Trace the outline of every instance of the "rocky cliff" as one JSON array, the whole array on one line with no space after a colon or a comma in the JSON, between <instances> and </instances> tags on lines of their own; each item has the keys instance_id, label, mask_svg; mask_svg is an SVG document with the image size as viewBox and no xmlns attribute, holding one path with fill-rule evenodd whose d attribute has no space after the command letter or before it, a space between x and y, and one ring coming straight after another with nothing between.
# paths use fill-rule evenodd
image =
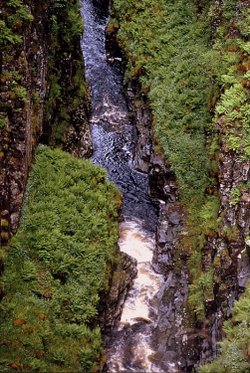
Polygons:
<instances>
[{"instance_id":1,"label":"rocky cliff","mask_svg":"<svg viewBox=\"0 0 250 373\"><path fill-rule=\"evenodd\" d=\"M167 360L178 371L198 370L201 364L211 361L219 353L217 342L224 337L223 322L231 318L235 302L244 290L249 278L250 227L249 94L249 1L194 1L187 6L183 0L171 4L161 0L154 3L149 1L131 2L114 0L114 13L109 28L110 33L116 32L126 60L126 76L132 115L137 124L138 137L134 165L142 172L150 171L151 197L162 200L154 263L156 271L165 275L165 283L160 291L162 295L154 344L160 361ZM39 4L30 0L7 0L2 4L0 72L2 85L0 111L0 183L1 245L5 246L18 226L20 211L31 162L38 141L65 149L78 156L88 155L91 149L87 119L89 110L87 86L84 80L79 40L82 27L78 13L71 10L78 8L78 1L50 0ZM109 332L119 317L128 286L135 275L134 263L124 255L123 260L112 268L113 278L109 277L111 291L104 292L99 308L101 326ZM245 339L236 351L225 349L228 358L225 372L234 369L244 372L249 368L249 347ZM25 319L15 318L15 322L20 323ZM232 328L239 322L236 316ZM54 281L63 279L61 273ZM250 298L248 291L244 299ZM244 328L245 319L240 327Z\"/></svg>"}]
</instances>

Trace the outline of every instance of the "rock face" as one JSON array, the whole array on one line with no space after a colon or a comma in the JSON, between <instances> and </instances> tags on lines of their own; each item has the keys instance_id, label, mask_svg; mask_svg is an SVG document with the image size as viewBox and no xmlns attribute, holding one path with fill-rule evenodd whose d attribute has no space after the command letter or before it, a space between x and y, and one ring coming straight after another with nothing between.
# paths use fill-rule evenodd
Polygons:
<instances>
[{"instance_id":1,"label":"rock face","mask_svg":"<svg viewBox=\"0 0 250 373\"><path fill-rule=\"evenodd\" d=\"M203 250L203 269L213 268L213 298L205 304L206 320L202 323L194 321L188 311L186 303L188 291L188 272L187 259L179 254L179 238L186 233L181 226L185 217L178 200L178 193L174 176L166 165L156 160L156 155L152 155L151 184L152 195L164 201L161 205L161 211L157 233L157 246L154 258L156 271L164 274L166 281L161 291L161 304L159 312L157 337L154 342L160 361L170 361L174 371L190 371L198 369L199 365L211 361L218 353L218 343L223 337L222 328L223 322L231 316L234 303L243 291L250 276L249 246L250 216L249 179L250 162L233 152L228 150L220 126L218 126L221 142L219 157L218 191L220 196L219 227L217 237L208 237ZM164 369L170 369L167 364Z\"/></svg>"},{"instance_id":2,"label":"rock face","mask_svg":"<svg viewBox=\"0 0 250 373\"><path fill-rule=\"evenodd\" d=\"M134 118L138 134L134 160L135 167L142 172L149 172L150 183L150 194L153 199L160 200L160 211L159 220L156 233L156 246L154 254L153 263L154 268L157 273L161 273L165 279L163 286L159 290L159 296L160 302L158 312L158 319L152 343L162 370L170 372L175 372L181 370L187 371L192 359L189 360L187 353L188 331L185 304L188 292L188 279L186 258L179 256L179 240L182 234L185 234L183 227L184 212L179 202L178 189L175 176L169 165L167 165L161 153L156 151L156 147L153 142L152 127L152 117L149 109L149 105L145 95L139 95L140 89L136 82L132 82L132 86L128 88L128 94L130 109L134 114ZM195 337L193 339L193 346L196 342Z\"/></svg>"},{"instance_id":3,"label":"rock face","mask_svg":"<svg viewBox=\"0 0 250 373\"><path fill-rule=\"evenodd\" d=\"M101 326L107 339L109 338L112 328L116 325L120 318L125 300L128 292L137 274L136 260L131 257L125 253L121 252L120 255L120 259L117 266L114 270L111 281L109 293L103 298L100 307L100 318Z\"/></svg>"},{"instance_id":4,"label":"rock face","mask_svg":"<svg viewBox=\"0 0 250 373\"><path fill-rule=\"evenodd\" d=\"M0 128L0 167L1 171L0 180L0 187L1 245L7 244L10 234L15 232L18 226L20 211L29 170L36 145L39 139L43 141L50 142L51 131L49 127L60 110L56 101L50 100L51 93L55 88L55 83L52 78L57 74L64 75L68 88L63 92L64 96L71 93L73 82L76 78L75 74L81 69L83 79L83 69L79 38L75 42L74 48L60 57L63 61L60 68L56 69L55 62L51 57L54 48L51 29L52 5L49 0L44 2L32 2L25 8L34 19L23 23L19 32L22 38L22 42L14 47L10 47L3 50L0 61L1 79L2 84L0 114L4 119L4 124ZM87 125L89 106L87 98L81 95L82 100L74 106L65 103L66 107L65 111L69 124L63 140L60 145L64 148L79 156L87 155L91 150L90 134ZM8 14L11 10L6 6L4 13Z\"/></svg>"},{"instance_id":5,"label":"rock face","mask_svg":"<svg viewBox=\"0 0 250 373\"><path fill-rule=\"evenodd\" d=\"M214 267L214 299L207 309L207 314L209 321L209 333L211 337L211 355L215 357L218 351L216 343L222 338L222 327L223 321L231 316L233 305L243 291L250 276L250 268L248 240L250 229L250 196L249 192L250 162L244 159L235 152L228 150L223 132L220 123L218 123L218 128L221 140L219 160L219 178L220 214L219 212L220 223L220 227L217 238L208 238L205 250L210 253L209 257L210 261L206 261L206 265ZM201 363L208 361L202 358Z\"/></svg>"},{"instance_id":6,"label":"rock face","mask_svg":"<svg viewBox=\"0 0 250 373\"><path fill-rule=\"evenodd\" d=\"M23 36L23 44L17 46L16 50L11 49L2 52L1 69L2 74L3 86L1 93L2 99L1 112L7 112L8 119L4 127L0 129L1 140L0 159L1 164L0 193L1 197L0 212L2 221L1 228L1 243L8 241L8 233L16 231L19 218L20 207L22 203L24 190L27 178L29 167L32 159L34 147L42 131L42 125L44 117L44 101L46 93L46 77L48 70L48 40L46 34L46 22L38 22L38 17L48 12L48 4L44 3L35 9L34 20L24 25ZM23 88L24 96L13 93L13 86L18 86ZM36 103L31 96L36 93L37 97ZM19 76L15 77L13 71L17 72Z\"/></svg>"},{"instance_id":7,"label":"rock face","mask_svg":"<svg viewBox=\"0 0 250 373\"><path fill-rule=\"evenodd\" d=\"M127 95L130 115L130 119L135 123L137 134L135 141L135 148L133 162L135 169L149 174L149 192L152 199L160 200L160 213L156 236L157 243L154 254L153 265L156 272L163 274L165 278L165 282L160 290L159 301L158 319L152 343L158 359L161 363L161 369L170 372L172 368L176 369L179 368L177 361L185 368L187 366L186 349L187 334L184 315L185 311L184 306L188 291L188 284L186 262L186 258L178 258L178 246L180 234L184 234L182 224L184 214L178 200L179 199L175 176L171 170L170 166L166 164L160 151L156 151L156 147L153 140L152 127L152 117L149 107L148 99L145 94L141 94L141 90L137 80L132 80L127 87ZM107 45L110 58L114 61L117 57L121 58L121 53L116 43L114 31L108 34L108 41ZM121 301L121 307L124 302L125 298L123 294L122 297L118 296ZM120 314L120 310L113 312L116 315ZM110 49L110 45L115 46Z\"/></svg>"}]
</instances>

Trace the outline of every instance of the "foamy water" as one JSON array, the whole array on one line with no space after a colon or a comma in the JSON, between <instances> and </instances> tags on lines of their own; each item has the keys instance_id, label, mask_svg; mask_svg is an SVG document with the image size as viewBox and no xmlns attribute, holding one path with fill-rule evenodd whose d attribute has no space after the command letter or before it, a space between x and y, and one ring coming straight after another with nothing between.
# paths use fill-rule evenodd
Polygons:
<instances>
[{"instance_id":1,"label":"foamy water","mask_svg":"<svg viewBox=\"0 0 250 373\"><path fill-rule=\"evenodd\" d=\"M137 260L137 265L138 273L133 286L129 293L123 309L120 328L122 328L122 324L128 323L132 324L141 319L151 321L150 316L150 311L152 307L149 302L152 299L159 289L162 277L154 272L151 266L155 241L153 237L143 230L141 228L136 222L123 222L120 226L120 235L119 244L120 250L131 256Z\"/></svg>"},{"instance_id":2,"label":"foamy water","mask_svg":"<svg viewBox=\"0 0 250 373\"><path fill-rule=\"evenodd\" d=\"M133 221L125 222L120 224L120 231L119 246L121 250L136 259L138 263L151 262L153 257L153 252L155 244L154 238L146 232L140 227L139 222Z\"/></svg>"},{"instance_id":3,"label":"foamy water","mask_svg":"<svg viewBox=\"0 0 250 373\"><path fill-rule=\"evenodd\" d=\"M150 346L150 340L152 336L153 323L157 313L157 294L162 282L162 276L154 272L151 265L155 243L154 237L149 233L142 229L139 223L135 221L121 223L119 245L121 250L137 260L137 265L138 273L132 288L129 293L125 302L118 330L121 334L120 344L116 344L115 348L108 357L108 368L111 373L130 371L161 372L154 364L154 351ZM129 329L134 328L132 335L133 342L130 347L126 346L126 340L128 344L130 340ZM124 362L128 354L128 350L131 354L129 367ZM128 334L128 340L125 339ZM138 323L138 331L136 329Z\"/></svg>"}]
</instances>

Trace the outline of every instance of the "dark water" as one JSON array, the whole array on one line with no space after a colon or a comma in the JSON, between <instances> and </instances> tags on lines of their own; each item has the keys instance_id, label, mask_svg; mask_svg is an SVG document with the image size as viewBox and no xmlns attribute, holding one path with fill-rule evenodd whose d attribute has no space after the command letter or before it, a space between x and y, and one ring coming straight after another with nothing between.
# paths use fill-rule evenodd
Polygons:
<instances>
[{"instance_id":1,"label":"dark water","mask_svg":"<svg viewBox=\"0 0 250 373\"><path fill-rule=\"evenodd\" d=\"M148 195L148 175L136 171L133 167L133 156L136 139L136 130L133 124L128 120L128 110L124 92L120 70L119 61L110 64L107 58L105 46L105 28L108 21L108 6L103 0L98 3L103 5L99 7L97 1L83 1L82 15L84 19L84 35L82 41L82 47L84 55L86 75L91 90L92 98L92 114L91 125L94 151L93 156L93 161L105 167L108 171L110 179L116 184L123 194L124 201L123 206L123 215L130 218L132 216L144 222L148 229L154 230L156 224L158 213L157 203L152 202Z\"/></svg>"},{"instance_id":2,"label":"dark water","mask_svg":"<svg viewBox=\"0 0 250 373\"><path fill-rule=\"evenodd\" d=\"M154 352L151 348L151 340L157 315L158 304L157 295L162 278L153 271L151 264L155 242L154 234L158 217L158 204L150 199L148 194L149 186L148 175L135 170L133 166L134 151L137 139L137 133L134 124L129 121L129 116L120 69L120 63L118 59L110 62L106 53L105 42L105 28L109 18L108 1L82 0L82 15L84 19L84 34L82 40L82 48L84 56L86 76L91 90L92 98L92 107L91 128L93 143L93 162L106 167L110 179L116 184L123 194L123 214L125 221L120 226L120 249L137 259L138 265L138 275L125 303L120 324L114 332L107 353L108 372L163 372L154 365Z\"/></svg>"}]
</instances>

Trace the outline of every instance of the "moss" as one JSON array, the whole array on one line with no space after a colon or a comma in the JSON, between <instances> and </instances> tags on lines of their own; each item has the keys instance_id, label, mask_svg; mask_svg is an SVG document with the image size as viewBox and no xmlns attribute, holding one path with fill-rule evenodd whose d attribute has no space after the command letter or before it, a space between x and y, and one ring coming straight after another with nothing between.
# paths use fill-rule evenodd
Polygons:
<instances>
[{"instance_id":1,"label":"moss","mask_svg":"<svg viewBox=\"0 0 250 373\"><path fill-rule=\"evenodd\" d=\"M3 278L5 295L0 306L1 319L0 370L7 372L13 364L23 371L76 371L93 372L97 370L102 354L100 330L98 326L98 315L99 293L105 294L108 290L111 276L110 269L117 260L118 219L118 211L121 201L119 193L111 183L106 180L106 173L101 169L94 166L88 161L80 160L58 150L52 150L46 147L39 147L27 188L26 202L23 209L21 224L17 234L13 239L4 263L5 267Z\"/></svg>"},{"instance_id":2,"label":"moss","mask_svg":"<svg viewBox=\"0 0 250 373\"><path fill-rule=\"evenodd\" d=\"M9 224L8 220L6 219L1 219L0 225L2 226L0 227L8 228Z\"/></svg>"}]
</instances>

